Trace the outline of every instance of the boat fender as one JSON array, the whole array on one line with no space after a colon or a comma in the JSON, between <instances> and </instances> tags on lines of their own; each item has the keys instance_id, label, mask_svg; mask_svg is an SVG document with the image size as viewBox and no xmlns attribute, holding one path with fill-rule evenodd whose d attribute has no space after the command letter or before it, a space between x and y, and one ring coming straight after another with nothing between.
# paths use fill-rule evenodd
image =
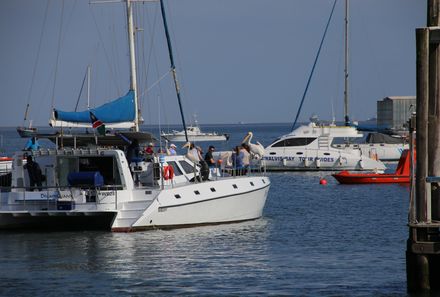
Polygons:
<instances>
[{"instance_id":1,"label":"boat fender","mask_svg":"<svg viewBox=\"0 0 440 297\"><path fill-rule=\"evenodd\" d=\"M168 165L163 167L163 177L166 181L167 180L173 179L174 175L174 168L172 166Z\"/></svg>"},{"instance_id":2,"label":"boat fender","mask_svg":"<svg viewBox=\"0 0 440 297\"><path fill-rule=\"evenodd\" d=\"M305 157L304 162L304 167L309 167L309 161L307 157Z\"/></svg>"},{"instance_id":3,"label":"boat fender","mask_svg":"<svg viewBox=\"0 0 440 297\"><path fill-rule=\"evenodd\" d=\"M286 166L287 164L287 159L283 158L282 162L283 166Z\"/></svg>"},{"instance_id":4,"label":"boat fender","mask_svg":"<svg viewBox=\"0 0 440 297\"><path fill-rule=\"evenodd\" d=\"M321 161L318 157L316 160L316 167L319 168L320 168L321 164Z\"/></svg>"},{"instance_id":5,"label":"boat fender","mask_svg":"<svg viewBox=\"0 0 440 297\"><path fill-rule=\"evenodd\" d=\"M370 154L370 158L377 161L378 160L378 156L377 153L370 151L369 154Z\"/></svg>"}]
</instances>

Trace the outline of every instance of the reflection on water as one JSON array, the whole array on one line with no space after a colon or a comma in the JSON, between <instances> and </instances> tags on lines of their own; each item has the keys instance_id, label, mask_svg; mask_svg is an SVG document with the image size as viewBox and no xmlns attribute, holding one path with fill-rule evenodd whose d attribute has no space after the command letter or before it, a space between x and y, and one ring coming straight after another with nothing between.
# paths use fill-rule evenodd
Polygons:
<instances>
[{"instance_id":1,"label":"reflection on water","mask_svg":"<svg viewBox=\"0 0 440 297\"><path fill-rule=\"evenodd\" d=\"M243 223L180 229L168 231L158 230L134 233L86 232L54 232L28 233L12 232L0 233L0 296L58 296L62 295L89 296L201 295L210 296L226 295L353 296L406 296L405 257L409 187L399 185L340 185L327 173L269 173L272 184L262 219ZM243 125L236 127L226 126L210 127L210 130L231 134L230 141L222 145L227 148L238 143L248 131L254 131L254 138L266 145L289 129L290 125L279 126L273 125L253 127ZM20 147L23 139L16 138L9 141ZM319 185L320 177L327 177L327 186Z\"/></svg>"},{"instance_id":2,"label":"reflection on water","mask_svg":"<svg viewBox=\"0 0 440 297\"><path fill-rule=\"evenodd\" d=\"M55 292L59 284L68 283L68 291L82 291L84 286L90 289L98 289L108 293L122 290L127 293L152 292L163 293L167 292L182 293L207 289L214 290L218 289L237 293L241 292L243 283L263 273L270 273L268 244L267 239L269 233L267 219L261 219L250 222L164 231L160 230L147 232L131 233L86 232L70 233L27 233L21 234L7 233L1 234L4 244L0 248L2 271L0 275L0 282L7 285L0 288L0 294L8 294L19 288L21 292L32 292L35 287Z\"/></svg>"}]
</instances>

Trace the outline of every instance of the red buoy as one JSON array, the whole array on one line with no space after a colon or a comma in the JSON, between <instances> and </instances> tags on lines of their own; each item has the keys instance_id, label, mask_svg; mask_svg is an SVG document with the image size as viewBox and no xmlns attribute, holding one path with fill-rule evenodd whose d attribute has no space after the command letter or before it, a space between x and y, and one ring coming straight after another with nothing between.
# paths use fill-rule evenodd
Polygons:
<instances>
[{"instance_id":1,"label":"red buoy","mask_svg":"<svg viewBox=\"0 0 440 297\"><path fill-rule=\"evenodd\" d=\"M327 180L325 178L321 178L319 183L322 185L327 185Z\"/></svg>"}]
</instances>

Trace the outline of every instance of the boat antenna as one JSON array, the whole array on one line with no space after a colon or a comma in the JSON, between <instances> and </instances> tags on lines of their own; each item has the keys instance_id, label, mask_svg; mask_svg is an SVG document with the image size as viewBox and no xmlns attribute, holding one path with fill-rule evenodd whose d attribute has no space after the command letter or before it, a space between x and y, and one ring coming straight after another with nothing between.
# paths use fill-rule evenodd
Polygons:
<instances>
[{"instance_id":1,"label":"boat antenna","mask_svg":"<svg viewBox=\"0 0 440 297\"><path fill-rule=\"evenodd\" d=\"M348 86L349 71L348 73L349 53L348 41L349 25L349 15L348 17L349 11L349 0L345 0L345 64L344 75L345 79L344 86L344 114L345 126L350 126L350 121L348 113L348 101L349 97L348 92L349 84Z\"/></svg>"},{"instance_id":2,"label":"boat antenna","mask_svg":"<svg viewBox=\"0 0 440 297\"><path fill-rule=\"evenodd\" d=\"M169 55L171 65L171 71L173 75L174 84L175 84L176 93L178 101L181 117L185 134L186 142L188 142L188 138L186 124L184 116L183 109L181 101L180 91L179 82L178 84L176 69L174 61L172 46L169 32L167 22L164 5L163 0L160 0L161 12L166 36Z\"/></svg>"},{"instance_id":3,"label":"boat antenna","mask_svg":"<svg viewBox=\"0 0 440 297\"><path fill-rule=\"evenodd\" d=\"M295 119L291 129L293 131L298 119L300 113L309 87L314 71L316 65L321 51L324 40L326 36L329 25L332 18L337 1L338 0L334 0L330 15L325 28L324 33L321 40L312 68L312 69L307 82L306 87L303 94Z\"/></svg>"}]
</instances>

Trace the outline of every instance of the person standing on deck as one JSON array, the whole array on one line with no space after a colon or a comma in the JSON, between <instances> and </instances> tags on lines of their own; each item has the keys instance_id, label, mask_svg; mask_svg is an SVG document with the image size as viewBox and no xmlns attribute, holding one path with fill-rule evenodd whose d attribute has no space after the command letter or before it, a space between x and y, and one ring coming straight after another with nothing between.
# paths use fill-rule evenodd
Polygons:
<instances>
[{"instance_id":1,"label":"person standing on deck","mask_svg":"<svg viewBox=\"0 0 440 297\"><path fill-rule=\"evenodd\" d=\"M26 144L24 150L33 150L31 151L38 150L40 147L37 137L33 136L35 137L30 138Z\"/></svg>"},{"instance_id":2,"label":"person standing on deck","mask_svg":"<svg viewBox=\"0 0 440 297\"><path fill-rule=\"evenodd\" d=\"M27 156L27 164L23 166L25 167L23 168L27 169L30 183L30 191L34 191L35 186L37 186L39 191L42 191L42 185L43 177L41 169L38 163L33 161L33 160L32 156Z\"/></svg>"}]
</instances>

